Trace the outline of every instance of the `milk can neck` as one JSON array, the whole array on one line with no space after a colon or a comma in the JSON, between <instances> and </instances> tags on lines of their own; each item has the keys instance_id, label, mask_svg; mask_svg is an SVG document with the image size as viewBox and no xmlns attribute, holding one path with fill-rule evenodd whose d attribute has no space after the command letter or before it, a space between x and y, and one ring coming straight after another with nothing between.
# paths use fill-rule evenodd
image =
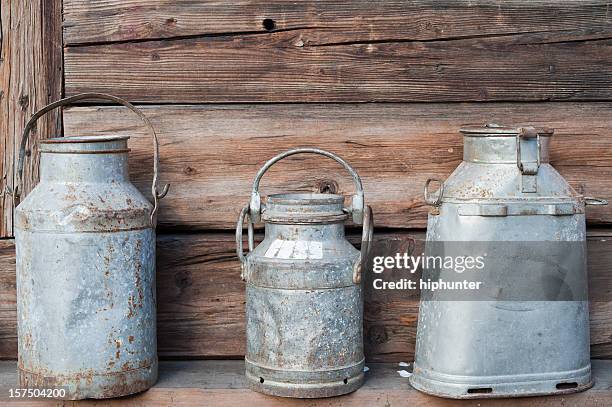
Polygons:
<instances>
[{"instance_id":1,"label":"milk can neck","mask_svg":"<svg viewBox=\"0 0 612 407\"><path fill-rule=\"evenodd\" d=\"M546 136L538 138L520 139L515 136L507 135L503 136L497 135L479 135L475 136L471 135L464 135L463 152L463 160L469 162L495 164L509 164L516 165L518 148L517 143L521 143L520 150L524 161L537 161L538 149L540 149L540 162L545 163L549 161L549 146L551 137Z\"/></svg>"},{"instance_id":2,"label":"milk can neck","mask_svg":"<svg viewBox=\"0 0 612 407\"><path fill-rule=\"evenodd\" d=\"M319 241L344 239L345 235L345 230L344 223L318 224L309 224L305 225L291 224L266 223L265 228L266 238L270 238L282 240L288 240Z\"/></svg>"},{"instance_id":3,"label":"milk can neck","mask_svg":"<svg viewBox=\"0 0 612 407\"><path fill-rule=\"evenodd\" d=\"M123 182L129 180L127 137L69 137L45 140L40 143L40 176L41 182L94 182L98 183L115 182Z\"/></svg>"}]
</instances>

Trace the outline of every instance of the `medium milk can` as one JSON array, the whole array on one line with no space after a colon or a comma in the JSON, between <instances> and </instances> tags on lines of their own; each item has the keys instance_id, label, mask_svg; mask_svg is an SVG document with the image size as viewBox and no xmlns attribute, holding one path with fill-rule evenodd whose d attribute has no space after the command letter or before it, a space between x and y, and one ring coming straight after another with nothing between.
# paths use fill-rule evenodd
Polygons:
<instances>
[{"instance_id":1,"label":"medium milk can","mask_svg":"<svg viewBox=\"0 0 612 407\"><path fill-rule=\"evenodd\" d=\"M589 325L587 292L585 204L606 204L603 200L584 197L576 192L549 163L549 146L553 130L544 128L524 127L507 127L491 124L461 129L464 139L463 161L445 182L439 181L437 192L429 190L431 179L425 185L425 201L432 207L428 219L426 252L455 260L461 255L480 253L482 268L471 272L461 270L461 278L482 286L471 293L459 290L453 293L444 290L422 292L418 325L414 372L409 381L417 389L437 396L457 398L510 397L576 392L592 386L589 347ZM457 270L446 266L424 266L423 280L457 280Z\"/></svg>"},{"instance_id":2,"label":"medium milk can","mask_svg":"<svg viewBox=\"0 0 612 407\"><path fill-rule=\"evenodd\" d=\"M158 142L154 129L146 117L130 103L114 96L92 93L73 96L48 105L36 113L25 126L19 157L17 186L21 186L24 159L28 135L38 118L54 108L83 99L104 99L122 104L134 112L144 121L154 140L153 206L130 181L128 174L128 136L59 137L40 141L40 182L15 210L18 330L18 374L20 387L64 389L61 398L72 399L118 397L142 391L153 385L157 379L155 277L155 227L158 202L167 192L167 184L160 193L157 188Z\"/></svg>"},{"instance_id":3,"label":"medium milk can","mask_svg":"<svg viewBox=\"0 0 612 407\"><path fill-rule=\"evenodd\" d=\"M246 375L250 388L256 391L277 396L305 398L328 397L352 392L360 387L364 378L364 359L362 333L363 311L363 293L361 281L361 261L372 238L372 218L370 208L364 206L363 188L359 176L351 166L339 157L329 152L312 148L301 148L285 152L268 161L255 176L250 204L242 210L238 221L236 234L237 252L242 264L242 276L246 283L246 318L247 322ZM273 164L286 157L303 153L319 154L336 160L352 175L356 190L349 207L344 207L344 196L335 194L293 193L270 195L264 204L260 201L259 186L262 176ZM363 224L362 253L353 247L345 237L344 223L350 217L355 224ZM265 239L253 250L253 224L261 220L265 225ZM246 218L249 229L249 253L244 256L242 246L242 224Z\"/></svg>"}]
</instances>

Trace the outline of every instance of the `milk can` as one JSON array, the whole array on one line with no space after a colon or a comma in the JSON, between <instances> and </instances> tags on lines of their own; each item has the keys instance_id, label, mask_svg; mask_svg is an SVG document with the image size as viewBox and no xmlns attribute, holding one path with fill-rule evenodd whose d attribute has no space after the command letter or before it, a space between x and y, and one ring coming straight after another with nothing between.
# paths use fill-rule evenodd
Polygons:
<instances>
[{"instance_id":1,"label":"milk can","mask_svg":"<svg viewBox=\"0 0 612 407\"><path fill-rule=\"evenodd\" d=\"M128 173L128 136L106 135L102 136L53 138L40 141L40 182L15 210L18 330L18 374L20 387L58 389L53 394L60 398L73 399L118 397L145 390L154 384L157 377L155 279L155 228L158 200L166 194L168 186L159 191L157 185L158 159L158 142L154 129L144 114L123 99L103 94L79 94L50 104L36 113L25 126L19 157L17 186L21 186L24 159L28 135L38 118L54 108L83 99L106 99L126 106L142 119L153 137L154 147L153 205L130 183Z\"/></svg>"},{"instance_id":2,"label":"milk can","mask_svg":"<svg viewBox=\"0 0 612 407\"><path fill-rule=\"evenodd\" d=\"M247 380L251 389L268 394L287 397L309 398L334 396L351 392L360 387L364 378L364 359L362 333L363 309L363 293L361 281L361 262L372 236L372 219L370 207L365 206L361 179L351 166L339 157L329 152L312 148L300 148L285 152L268 161L255 176L250 204L241 211L236 231L237 253L242 265L242 276L246 283L246 316L247 344L245 360ZM344 207L344 196L335 194L303 193L289 193L270 195L265 203L260 202L259 186L262 176L273 164L286 157L302 153L319 154L336 160L352 175L356 190L350 206ZM345 238L344 222L350 217L355 224L364 224L361 254ZM253 224L261 219L265 225L265 239L253 250ZM249 225L249 253L244 256L242 246L242 226L245 218Z\"/></svg>"},{"instance_id":3,"label":"milk can","mask_svg":"<svg viewBox=\"0 0 612 407\"><path fill-rule=\"evenodd\" d=\"M419 390L442 397L467 398L525 396L576 392L592 386L589 350L589 327L586 264L585 204L607 204L602 200L584 197L576 192L549 163L549 146L553 130L544 128L524 127L507 127L492 124L461 129L464 139L463 161L445 182L439 181L437 192L429 190L433 180L426 181L425 200L432 208L429 215L426 243L436 254L453 259L475 247L480 251L483 268L459 277L481 282L481 288L470 293L426 290L421 297L414 370L409 382ZM423 280L456 279L456 268L432 266L423 269Z\"/></svg>"}]
</instances>

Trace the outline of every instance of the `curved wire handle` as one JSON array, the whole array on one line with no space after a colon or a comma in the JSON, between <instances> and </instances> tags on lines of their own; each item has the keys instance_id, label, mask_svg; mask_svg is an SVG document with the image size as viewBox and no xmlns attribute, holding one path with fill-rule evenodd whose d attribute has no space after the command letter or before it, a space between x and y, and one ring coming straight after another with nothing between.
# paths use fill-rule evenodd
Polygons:
<instances>
[{"instance_id":1,"label":"curved wire handle","mask_svg":"<svg viewBox=\"0 0 612 407\"><path fill-rule=\"evenodd\" d=\"M166 196L169 188L169 184L165 184L160 193L158 187L159 159L159 143L157 135L154 128L149 120L142 112L129 102L121 98L112 95L100 93L82 93L56 101L44 107L35 113L27 123L24 129L19 152L17 179L15 190L15 207L19 204L20 200L25 152L30 131L38 119L48 112L58 107L66 105L84 99L102 99L112 101L122 105L136 114L144 123L153 137L154 145L154 154L153 177L151 191L154 201L154 206L150 215L151 225L156 227L156 216L159 200Z\"/></svg>"},{"instance_id":2,"label":"curved wire handle","mask_svg":"<svg viewBox=\"0 0 612 407\"><path fill-rule=\"evenodd\" d=\"M261 198L259 192L259 186L261 179L267 170L274 164L284 158L297 154L305 153L322 155L332 159L339 163L349 172L353 179L355 185L356 191L352 198L351 208L347 208L351 211L353 222L357 224L361 224L363 220L364 202L362 181L356 172L348 163L338 156L330 152L315 148L296 148L282 153L266 162L258 172L254 180L249 208L251 221L256 223L260 221L261 211Z\"/></svg>"},{"instance_id":3,"label":"curved wire handle","mask_svg":"<svg viewBox=\"0 0 612 407\"><path fill-rule=\"evenodd\" d=\"M243 223L246 218L248 222L248 244L249 252L253 251L254 245L254 232L253 223L250 217L249 212L249 207L247 204L242 210L239 216L236 227L236 252L241 264L241 279L246 282L246 277L245 273L246 269L246 257L243 251Z\"/></svg>"}]
</instances>

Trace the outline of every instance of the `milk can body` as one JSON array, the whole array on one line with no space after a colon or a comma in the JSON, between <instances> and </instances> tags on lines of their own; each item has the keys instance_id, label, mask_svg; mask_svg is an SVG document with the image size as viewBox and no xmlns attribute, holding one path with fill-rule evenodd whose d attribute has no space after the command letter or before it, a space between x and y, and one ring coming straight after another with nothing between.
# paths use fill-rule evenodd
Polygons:
<instances>
[{"instance_id":1,"label":"milk can body","mask_svg":"<svg viewBox=\"0 0 612 407\"><path fill-rule=\"evenodd\" d=\"M57 137L40 142L40 182L15 210L18 329L18 372L20 387L36 387L62 390L55 393L59 398L73 399L117 397L145 390L155 383L157 376L155 284L155 249L154 206L130 183L128 175L128 136ZM92 97L109 99L104 95L86 95L66 99L63 103Z\"/></svg>"},{"instance_id":2,"label":"milk can body","mask_svg":"<svg viewBox=\"0 0 612 407\"><path fill-rule=\"evenodd\" d=\"M419 390L442 397L467 398L522 396L574 392L592 386L590 369L588 303L586 296L586 252L585 203L605 203L592 199L586 199L574 191L548 162L548 149L553 130L528 127L515 128L491 125L464 129L464 160L442 185L435 197L426 192L426 200L432 207L428 219L427 244L448 248L478 244L488 248L490 267L482 276L484 292L473 297L449 296L434 292L421 301L418 325L414 373L409 380ZM424 278L433 273L424 269Z\"/></svg>"},{"instance_id":3,"label":"milk can body","mask_svg":"<svg viewBox=\"0 0 612 407\"><path fill-rule=\"evenodd\" d=\"M259 200L256 186L251 206L243 210L237 235L240 247L243 217L256 218L260 215L265 225L265 239L243 259L243 277L246 282L247 349L245 358L247 380L251 389L271 395L306 398L327 397L348 393L360 387L364 379L363 328L363 291L361 281L361 253L351 245L345 237L344 224L351 212L358 221L363 211L363 196L357 175L353 173L358 183L358 196L353 200L355 211L344 208L344 196L332 194L279 194L269 196L266 203L257 209ZM314 149L297 149L279 157L299 153L321 153ZM269 161L265 169L280 158ZM369 225L370 216L368 211L365 222ZM365 228L365 236L372 229ZM336 157L324 151L327 156Z\"/></svg>"}]
</instances>

